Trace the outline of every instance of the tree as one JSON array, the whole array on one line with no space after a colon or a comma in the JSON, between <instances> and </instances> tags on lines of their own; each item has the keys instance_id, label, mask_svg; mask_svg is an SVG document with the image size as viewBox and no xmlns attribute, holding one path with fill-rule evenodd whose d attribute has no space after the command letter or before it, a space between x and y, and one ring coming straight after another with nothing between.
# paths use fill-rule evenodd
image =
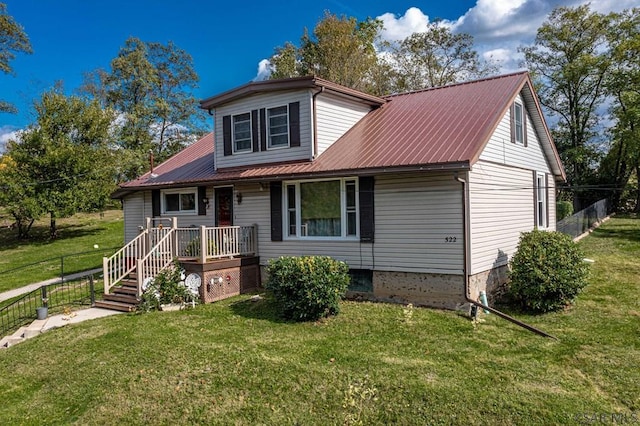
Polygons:
<instances>
[{"instance_id":1,"label":"tree","mask_svg":"<svg viewBox=\"0 0 640 426\"><path fill-rule=\"evenodd\" d=\"M497 72L498 68L494 64L481 60L478 54L473 47L473 36L463 33L454 35L448 28L441 25L437 22L431 22L425 32L414 33L395 46L392 51L392 55L395 66L394 78L396 91L401 92L440 86L486 76Z\"/></svg>"},{"instance_id":2,"label":"tree","mask_svg":"<svg viewBox=\"0 0 640 426\"><path fill-rule=\"evenodd\" d=\"M277 47L274 54L270 59L272 70L271 78L285 78L312 75L361 91L376 94L382 94L380 90L380 66L374 43L382 26L382 21L368 18L362 22L353 17L339 16L326 12L324 16L318 23L311 34L306 28L300 42L300 48L288 42L282 47Z\"/></svg>"},{"instance_id":3,"label":"tree","mask_svg":"<svg viewBox=\"0 0 640 426\"><path fill-rule=\"evenodd\" d=\"M37 121L19 135L17 140L9 142L3 162L5 166L0 172L3 190L0 194L0 202L11 211L18 223L28 223L44 214L50 215L50 237L55 238L57 234L56 219L72 215L79 211L97 211L104 207L115 187L113 171L113 153L109 148L111 141L110 128L114 118L113 113L104 110L97 101L89 101L79 97L67 97L57 88L44 94L35 106ZM28 231L18 230L24 238Z\"/></svg>"},{"instance_id":4,"label":"tree","mask_svg":"<svg viewBox=\"0 0 640 426\"><path fill-rule=\"evenodd\" d=\"M192 66L192 59L190 55L170 42L166 46L160 43L146 42L132 37L126 40L125 45L111 62L111 71L97 70L87 75L83 90L100 100L104 106L119 112L119 145L130 152L130 163L124 166L124 178L135 178L146 168L148 153L151 149L158 163L174 154L201 135L204 112L198 108L198 101L192 92L196 87L199 79Z\"/></svg>"},{"instance_id":5,"label":"tree","mask_svg":"<svg viewBox=\"0 0 640 426\"><path fill-rule=\"evenodd\" d=\"M21 26L7 13L6 5L0 2L0 71L6 74L11 74L13 70L9 63L15 58L15 54L20 52L27 53L31 53L32 51L28 37ZM16 112L15 107L8 102L0 100L0 112Z\"/></svg>"},{"instance_id":6,"label":"tree","mask_svg":"<svg viewBox=\"0 0 640 426\"><path fill-rule=\"evenodd\" d=\"M539 28L533 45L519 48L525 55L525 64L532 72L536 81L540 102L558 121L552 132L561 157L567 168L569 184L576 186L587 183L592 179L598 158L598 153L594 143L598 128L598 115L597 110L605 98L604 82L610 65L606 47L606 37L609 27L608 17L591 11L588 4L574 8L559 7L553 10L544 24ZM576 211L581 208L580 191L574 191L574 207Z\"/></svg>"},{"instance_id":7,"label":"tree","mask_svg":"<svg viewBox=\"0 0 640 426\"><path fill-rule=\"evenodd\" d=\"M608 34L608 39L612 60L612 66L606 82L606 86L612 101L610 110L612 115L616 120L615 126L611 129L612 143L609 151L602 162L599 172L604 184L613 188L609 195L613 208L618 209L624 186L627 186L632 175L640 176L640 9L632 9L612 16L613 24ZM636 188L635 201L635 210L640 212L640 188Z\"/></svg>"}]
</instances>

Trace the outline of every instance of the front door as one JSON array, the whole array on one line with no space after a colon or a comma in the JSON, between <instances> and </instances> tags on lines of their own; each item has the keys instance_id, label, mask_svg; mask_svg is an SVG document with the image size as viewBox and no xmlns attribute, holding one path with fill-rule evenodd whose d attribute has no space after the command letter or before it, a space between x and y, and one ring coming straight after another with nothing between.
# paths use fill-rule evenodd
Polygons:
<instances>
[{"instance_id":1,"label":"front door","mask_svg":"<svg viewBox=\"0 0 640 426\"><path fill-rule=\"evenodd\" d=\"M215 226L219 227L226 226L233 226L233 187L223 187L221 188L215 188Z\"/></svg>"}]
</instances>

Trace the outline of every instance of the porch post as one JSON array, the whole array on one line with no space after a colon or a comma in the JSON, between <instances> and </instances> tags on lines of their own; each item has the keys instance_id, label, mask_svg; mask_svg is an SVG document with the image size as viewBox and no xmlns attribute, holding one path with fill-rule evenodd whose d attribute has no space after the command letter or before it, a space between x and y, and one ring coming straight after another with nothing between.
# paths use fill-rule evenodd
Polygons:
<instances>
[{"instance_id":1,"label":"porch post","mask_svg":"<svg viewBox=\"0 0 640 426\"><path fill-rule=\"evenodd\" d=\"M206 262L207 256L207 249L209 246L209 244L207 240L207 235L206 228L203 224L200 228L200 263L204 264Z\"/></svg>"},{"instance_id":2,"label":"porch post","mask_svg":"<svg viewBox=\"0 0 640 426\"><path fill-rule=\"evenodd\" d=\"M251 249L253 250L253 254L254 256L258 256L258 225L259 224L255 223L252 226L252 245Z\"/></svg>"},{"instance_id":3,"label":"porch post","mask_svg":"<svg viewBox=\"0 0 640 426\"><path fill-rule=\"evenodd\" d=\"M152 223L152 218L148 217L146 219L146 227L147 231L145 239L145 245L144 250L141 257L145 257L151 247L151 232L153 224Z\"/></svg>"}]
</instances>

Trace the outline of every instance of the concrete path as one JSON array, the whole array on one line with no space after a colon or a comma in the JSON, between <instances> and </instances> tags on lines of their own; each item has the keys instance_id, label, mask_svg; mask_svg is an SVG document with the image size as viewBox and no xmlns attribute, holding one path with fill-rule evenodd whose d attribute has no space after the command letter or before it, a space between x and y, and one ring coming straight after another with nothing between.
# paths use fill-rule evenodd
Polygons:
<instances>
[{"instance_id":1,"label":"concrete path","mask_svg":"<svg viewBox=\"0 0 640 426\"><path fill-rule=\"evenodd\" d=\"M59 314L53 315L43 320L35 320L29 325L21 328L11 335L4 337L0 340L0 350L7 348L28 339L36 336L43 332L56 328L88 320L100 318L112 315L125 313L122 312L99 308L87 308L71 312L69 315Z\"/></svg>"},{"instance_id":2,"label":"concrete path","mask_svg":"<svg viewBox=\"0 0 640 426\"><path fill-rule=\"evenodd\" d=\"M43 285L58 283L63 281L61 277L54 278L36 283L30 284L26 286L0 293L0 302L13 298L17 297L30 292L39 288ZM102 272L102 268L91 270L68 275L64 276L64 281L73 280L84 276L98 273Z\"/></svg>"}]
</instances>

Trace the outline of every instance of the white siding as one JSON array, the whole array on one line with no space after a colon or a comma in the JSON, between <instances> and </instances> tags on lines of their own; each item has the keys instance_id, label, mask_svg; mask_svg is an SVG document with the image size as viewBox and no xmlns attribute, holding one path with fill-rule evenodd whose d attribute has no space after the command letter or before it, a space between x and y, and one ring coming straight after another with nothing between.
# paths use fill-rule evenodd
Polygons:
<instances>
[{"instance_id":1,"label":"white siding","mask_svg":"<svg viewBox=\"0 0 640 426\"><path fill-rule=\"evenodd\" d=\"M123 198L122 203L123 203L124 229L125 244L135 238L139 233L140 226L145 227L145 217L151 214L150 194L148 195L150 205L146 206L144 192L137 192Z\"/></svg>"},{"instance_id":2,"label":"white siding","mask_svg":"<svg viewBox=\"0 0 640 426\"><path fill-rule=\"evenodd\" d=\"M260 164L264 163L312 159L312 148L311 91L292 91L256 95L222 106L215 110L215 153L216 168L220 168ZM223 116L240 114L263 108L271 108L286 105L292 102L300 102L300 133L301 147L275 149L257 152L246 152L225 156L223 140Z\"/></svg>"},{"instance_id":3,"label":"white siding","mask_svg":"<svg viewBox=\"0 0 640 426\"><path fill-rule=\"evenodd\" d=\"M549 215L549 220L548 229L555 231L556 229L556 200L555 196L556 192L555 182L553 177L550 173L547 178L548 180L548 185L549 203L548 207Z\"/></svg>"},{"instance_id":4,"label":"white siding","mask_svg":"<svg viewBox=\"0 0 640 426\"><path fill-rule=\"evenodd\" d=\"M534 208L533 171L479 161L474 165L469 178L471 254L471 275L505 264L516 250L521 232L531 231L534 227L535 206ZM549 191L550 208L553 203L554 193Z\"/></svg>"},{"instance_id":5,"label":"white siding","mask_svg":"<svg viewBox=\"0 0 640 426\"><path fill-rule=\"evenodd\" d=\"M462 274L464 253L461 184L454 180L453 175L409 176L377 176L375 187L375 239L374 252L375 270L453 274Z\"/></svg>"},{"instance_id":6,"label":"white siding","mask_svg":"<svg viewBox=\"0 0 640 426\"><path fill-rule=\"evenodd\" d=\"M319 155L343 135L371 110L369 106L354 102L350 102L343 98L331 95L322 94L317 96L316 101L316 117L318 148L317 156Z\"/></svg>"},{"instance_id":7,"label":"white siding","mask_svg":"<svg viewBox=\"0 0 640 426\"><path fill-rule=\"evenodd\" d=\"M541 147L540 141L534 128L529 111L525 109L527 116L526 120L527 142L527 146L522 146L511 142L511 136L510 113L508 109L506 113L502 118L499 124L479 158L479 159L507 165L529 169L534 169L546 173L550 173L549 165ZM522 98L519 94L518 99L524 106Z\"/></svg>"}]
</instances>

